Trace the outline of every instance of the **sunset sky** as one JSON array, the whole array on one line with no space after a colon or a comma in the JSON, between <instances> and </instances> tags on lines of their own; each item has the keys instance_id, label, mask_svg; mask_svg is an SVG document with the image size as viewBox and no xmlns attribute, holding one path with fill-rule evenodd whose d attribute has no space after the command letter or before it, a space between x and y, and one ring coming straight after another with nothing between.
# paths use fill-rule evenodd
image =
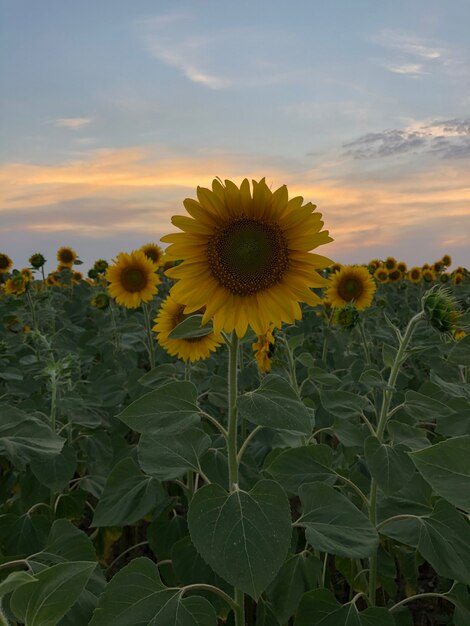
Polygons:
<instances>
[{"instance_id":1,"label":"sunset sky","mask_svg":"<svg viewBox=\"0 0 470 626\"><path fill-rule=\"evenodd\" d=\"M23 267L32 252L43 252L54 270L57 247L71 244L87 267L100 256L108 259L172 232L171 215L184 212L182 199L195 196L196 186L209 186L214 177L240 180L264 177L273 190L285 183L291 196L300 195L316 204L335 243L317 251L341 262L363 262L392 255L413 265L436 260L448 252L457 264L470 266L470 2L466 0L331 0L324 2L313 0L173 0L0 0L0 250L12 257L17 267Z\"/></svg>"}]
</instances>

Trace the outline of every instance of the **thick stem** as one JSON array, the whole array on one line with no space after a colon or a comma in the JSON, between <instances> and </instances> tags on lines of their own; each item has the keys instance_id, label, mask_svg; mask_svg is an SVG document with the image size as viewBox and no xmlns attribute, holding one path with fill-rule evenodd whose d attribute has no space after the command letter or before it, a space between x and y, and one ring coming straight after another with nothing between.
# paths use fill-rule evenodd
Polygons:
<instances>
[{"instance_id":1,"label":"thick stem","mask_svg":"<svg viewBox=\"0 0 470 626\"><path fill-rule=\"evenodd\" d=\"M393 364L390 373L388 384L388 388L383 391L383 399L376 434L377 439L382 443L384 433L389 414L389 408L392 396L392 391L396 383L400 368L405 360L405 353L416 325L424 317L424 313L421 311L412 318L409 322L404 335L401 341ZM377 550L369 561L369 600L371 606L375 606L377 574ZM371 482L369 502L370 500L369 519L375 528L377 521L377 482L373 477Z\"/></svg>"},{"instance_id":2,"label":"thick stem","mask_svg":"<svg viewBox=\"0 0 470 626\"><path fill-rule=\"evenodd\" d=\"M155 341L152 334L152 326L150 312L150 306L146 303L143 304L143 309L145 321L147 338L147 344L150 364L150 368L153 369L155 366Z\"/></svg>"}]
</instances>

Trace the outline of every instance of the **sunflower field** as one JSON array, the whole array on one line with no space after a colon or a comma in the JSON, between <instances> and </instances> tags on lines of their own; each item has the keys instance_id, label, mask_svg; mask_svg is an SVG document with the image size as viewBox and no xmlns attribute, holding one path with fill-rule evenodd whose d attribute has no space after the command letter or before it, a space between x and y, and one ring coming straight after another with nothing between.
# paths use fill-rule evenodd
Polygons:
<instances>
[{"instance_id":1,"label":"sunflower field","mask_svg":"<svg viewBox=\"0 0 470 626\"><path fill-rule=\"evenodd\" d=\"M453 268L451 256L414 268L389 256L363 265L338 265L326 255L331 238L315 206L299 197L289 199L286 187L271 192L264 180L236 184L215 179L211 189L197 188L197 198L183 201L187 214L172 218L178 232L163 237L165 251L152 242L109 261L100 259L84 274L77 253L66 245L57 251L57 269L48 272L47 254L35 252L22 270L0 249L0 624L4 626L415 626L469 626L470 622L470 272L464 267Z\"/></svg>"}]
</instances>

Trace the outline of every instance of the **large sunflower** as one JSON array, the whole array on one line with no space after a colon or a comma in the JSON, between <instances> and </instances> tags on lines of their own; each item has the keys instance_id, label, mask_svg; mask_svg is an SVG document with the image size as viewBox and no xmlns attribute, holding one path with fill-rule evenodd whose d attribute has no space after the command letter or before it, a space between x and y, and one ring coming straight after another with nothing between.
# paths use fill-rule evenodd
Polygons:
<instances>
[{"instance_id":1,"label":"large sunflower","mask_svg":"<svg viewBox=\"0 0 470 626\"><path fill-rule=\"evenodd\" d=\"M211 189L197 188L198 201L186 198L184 205L191 217L177 216L172 218L173 224L185 232L165 236L161 240L171 244L167 249L167 259L182 260L181 264L168 270L166 274L177 281L172 290L175 300L186 304L185 314L206 307L203 323L213 318L215 332L235 330L238 336L243 337L249 324L258 335L263 334L271 322L279 328L283 322L291 323L301 318L300 301L316 306L321 300L310 288L326 286L328 282L315 270L329 266L333 261L322 256L308 253L312 249L331 240L327 231L321 231L323 223L313 204L302 205L303 197L295 197L289 201L286 185L272 192L263 180L253 182L253 193L246 178L239 187L227 179L224 186L218 179L213 181Z\"/></svg>"},{"instance_id":2,"label":"large sunflower","mask_svg":"<svg viewBox=\"0 0 470 626\"><path fill-rule=\"evenodd\" d=\"M333 307L337 308L341 308L350 303L354 304L356 308L361 310L370 306L376 289L376 285L367 268L362 266L343 266L340 271L334 274L331 278L331 283L324 296L331 302Z\"/></svg>"},{"instance_id":3,"label":"large sunflower","mask_svg":"<svg viewBox=\"0 0 470 626\"><path fill-rule=\"evenodd\" d=\"M77 254L72 248L68 247L61 247L57 252L57 260L61 266L70 268L74 263L77 259Z\"/></svg>"},{"instance_id":4,"label":"large sunflower","mask_svg":"<svg viewBox=\"0 0 470 626\"><path fill-rule=\"evenodd\" d=\"M6 273L11 269L12 265L12 261L10 257L4 253L0 253L0 273Z\"/></svg>"},{"instance_id":5,"label":"large sunflower","mask_svg":"<svg viewBox=\"0 0 470 626\"><path fill-rule=\"evenodd\" d=\"M160 246L153 243L149 243L144 245L139 249L158 267L162 266L164 253Z\"/></svg>"},{"instance_id":6,"label":"large sunflower","mask_svg":"<svg viewBox=\"0 0 470 626\"><path fill-rule=\"evenodd\" d=\"M162 347L171 355L186 361L192 362L208 358L211 352L215 352L223 341L221 334L213 332L201 337L178 339L171 339L168 337L172 330L182 322L188 316L184 314L185 305L177 303L170 294L162 303L159 312L155 320L156 324L153 328L157 335L157 340Z\"/></svg>"},{"instance_id":7,"label":"large sunflower","mask_svg":"<svg viewBox=\"0 0 470 626\"><path fill-rule=\"evenodd\" d=\"M106 272L106 279L109 281L108 290L111 296L115 299L117 303L131 309L138 307L141 303L150 301L157 292L157 285L161 282L159 277L156 273L156 266L142 251L138 250L130 253L120 253L116 261L113 265L109 266Z\"/></svg>"}]
</instances>

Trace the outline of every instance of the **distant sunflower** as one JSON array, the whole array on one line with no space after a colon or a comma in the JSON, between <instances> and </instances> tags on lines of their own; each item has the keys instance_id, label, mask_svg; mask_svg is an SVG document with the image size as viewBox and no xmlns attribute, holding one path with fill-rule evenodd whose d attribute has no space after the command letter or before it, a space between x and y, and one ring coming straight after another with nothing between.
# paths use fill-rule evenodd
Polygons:
<instances>
[{"instance_id":1,"label":"distant sunflower","mask_svg":"<svg viewBox=\"0 0 470 626\"><path fill-rule=\"evenodd\" d=\"M430 268L427 268L422 270L422 278L424 282L433 282L436 278L434 270Z\"/></svg>"},{"instance_id":2,"label":"distant sunflower","mask_svg":"<svg viewBox=\"0 0 470 626\"><path fill-rule=\"evenodd\" d=\"M414 267L408 271L407 276L408 281L413 283L415 284L419 284L422 280L422 270L418 267Z\"/></svg>"},{"instance_id":3,"label":"distant sunflower","mask_svg":"<svg viewBox=\"0 0 470 626\"><path fill-rule=\"evenodd\" d=\"M453 333L453 337L456 341L460 341L462 339L466 336L467 336L467 332L463 329L455 329Z\"/></svg>"},{"instance_id":4,"label":"distant sunflower","mask_svg":"<svg viewBox=\"0 0 470 626\"><path fill-rule=\"evenodd\" d=\"M300 301L316 306L321 300L311 289L326 286L329 282L315 270L329 266L333 261L308 251L332 240L327 231L322 231L321 215L314 212L316 207L310 203L303 205L303 197L296 197L289 200L286 185L272 192L263 180L253 182L253 193L246 178L239 187L227 179L223 185L218 179L213 181L211 189L197 188L198 201L186 199L183 204L192 217L176 216L172 218L173 224L185 232L165 236L161 240L171 244L166 251L168 260L182 260L181 264L168 270L166 274L177 281L173 288L175 298L186 305L185 312L190 313L206 306L203 323L213 319L215 332L235 330L239 337L243 337L249 325L260 336L272 322L278 328L284 322L291 323L302 317Z\"/></svg>"},{"instance_id":5,"label":"distant sunflower","mask_svg":"<svg viewBox=\"0 0 470 626\"><path fill-rule=\"evenodd\" d=\"M377 269L381 266L381 262L377 259L373 259L367 265L369 273L373 275Z\"/></svg>"},{"instance_id":6,"label":"distant sunflower","mask_svg":"<svg viewBox=\"0 0 470 626\"><path fill-rule=\"evenodd\" d=\"M223 343L223 337L218 333L212 332L207 335L199 337L180 339L173 339L168 337L172 330L182 322L188 316L184 314L185 304L178 304L170 294L162 303L155 321L154 331L158 342L166 351L169 354L183 360L192 362L208 358L211 352L215 352L219 346Z\"/></svg>"},{"instance_id":7,"label":"distant sunflower","mask_svg":"<svg viewBox=\"0 0 470 626\"><path fill-rule=\"evenodd\" d=\"M21 273L16 272L5 282L4 286L4 290L6 294L15 295L20 295L25 293L27 287L29 282Z\"/></svg>"},{"instance_id":8,"label":"distant sunflower","mask_svg":"<svg viewBox=\"0 0 470 626\"><path fill-rule=\"evenodd\" d=\"M3 253L0 253L0 273L6 273L10 270L12 266L12 262L11 258L7 255Z\"/></svg>"},{"instance_id":9,"label":"distant sunflower","mask_svg":"<svg viewBox=\"0 0 470 626\"><path fill-rule=\"evenodd\" d=\"M464 278L464 277L463 273L457 272L455 272L452 276L452 280L453 284L457 285L462 283Z\"/></svg>"},{"instance_id":10,"label":"distant sunflower","mask_svg":"<svg viewBox=\"0 0 470 626\"><path fill-rule=\"evenodd\" d=\"M339 272L333 275L330 281L330 285L326 291L325 296L331 302L333 307L337 308L341 308L352 302L357 309L361 310L370 306L376 289L376 284L365 267L361 266L343 266Z\"/></svg>"},{"instance_id":11,"label":"distant sunflower","mask_svg":"<svg viewBox=\"0 0 470 626\"><path fill-rule=\"evenodd\" d=\"M125 253L120 253L115 263L107 268L106 278L109 283L108 290L111 296L115 299L117 303L129 308L136 308L143 302L149 302L157 292L157 286L161 281L155 271L155 265L142 251L138 250L129 254Z\"/></svg>"},{"instance_id":12,"label":"distant sunflower","mask_svg":"<svg viewBox=\"0 0 470 626\"><path fill-rule=\"evenodd\" d=\"M153 261L157 268L162 265L164 253L160 246L156 244L152 243L148 243L141 247L140 249L149 259Z\"/></svg>"},{"instance_id":13,"label":"distant sunflower","mask_svg":"<svg viewBox=\"0 0 470 626\"><path fill-rule=\"evenodd\" d=\"M401 271L400 271L397 266L396 268L390 271L389 272L389 282L396 283L400 281L403 275Z\"/></svg>"},{"instance_id":14,"label":"distant sunflower","mask_svg":"<svg viewBox=\"0 0 470 626\"><path fill-rule=\"evenodd\" d=\"M47 276L46 280L46 284L51 287L56 286L60 286L60 282L58 277L55 273L51 273Z\"/></svg>"},{"instance_id":15,"label":"distant sunflower","mask_svg":"<svg viewBox=\"0 0 470 626\"><path fill-rule=\"evenodd\" d=\"M57 260L60 265L70 269L78 257L76 252L72 248L68 247L61 247L57 252Z\"/></svg>"},{"instance_id":16,"label":"distant sunflower","mask_svg":"<svg viewBox=\"0 0 470 626\"><path fill-rule=\"evenodd\" d=\"M396 268L397 263L394 257L387 257L387 258L384 263L386 269L390 271Z\"/></svg>"},{"instance_id":17,"label":"distant sunflower","mask_svg":"<svg viewBox=\"0 0 470 626\"><path fill-rule=\"evenodd\" d=\"M397 263L397 269L404 274L406 273L407 269L407 264L404 262L402 261Z\"/></svg>"},{"instance_id":18,"label":"distant sunflower","mask_svg":"<svg viewBox=\"0 0 470 626\"><path fill-rule=\"evenodd\" d=\"M385 267L381 266L376 270L374 274L374 278L380 283L384 284L389 282L389 273Z\"/></svg>"},{"instance_id":19,"label":"distant sunflower","mask_svg":"<svg viewBox=\"0 0 470 626\"><path fill-rule=\"evenodd\" d=\"M72 274L72 281L78 283L83 280L83 275L82 273L78 271L74 271Z\"/></svg>"},{"instance_id":20,"label":"distant sunflower","mask_svg":"<svg viewBox=\"0 0 470 626\"><path fill-rule=\"evenodd\" d=\"M446 255L443 256L441 260L442 265L446 267L447 268L451 266L452 264L452 260L451 256L446 254Z\"/></svg>"},{"instance_id":21,"label":"distant sunflower","mask_svg":"<svg viewBox=\"0 0 470 626\"><path fill-rule=\"evenodd\" d=\"M33 272L28 268L24 268L20 271L23 276L28 282L33 280L34 279Z\"/></svg>"},{"instance_id":22,"label":"distant sunflower","mask_svg":"<svg viewBox=\"0 0 470 626\"><path fill-rule=\"evenodd\" d=\"M433 265L432 267L435 272L438 273L443 270L443 265L442 261L436 261Z\"/></svg>"}]
</instances>

